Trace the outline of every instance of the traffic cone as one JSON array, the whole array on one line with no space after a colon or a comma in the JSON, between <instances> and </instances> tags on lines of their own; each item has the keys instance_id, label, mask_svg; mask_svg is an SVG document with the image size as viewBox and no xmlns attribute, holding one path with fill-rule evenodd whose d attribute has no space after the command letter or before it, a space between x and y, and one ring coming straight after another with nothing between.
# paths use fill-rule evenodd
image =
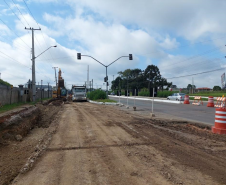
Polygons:
<instances>
[{"instance_id":1,"label":"traffic cone","mask_svg":"<svg viewBox=\"0 0 226 185\"><path fill-rule=\"evenodd\" d=\"M189 100L189 96L187 95L185 95L184 100L184 104L190 104Z\"/></svg>"}]
</instances>

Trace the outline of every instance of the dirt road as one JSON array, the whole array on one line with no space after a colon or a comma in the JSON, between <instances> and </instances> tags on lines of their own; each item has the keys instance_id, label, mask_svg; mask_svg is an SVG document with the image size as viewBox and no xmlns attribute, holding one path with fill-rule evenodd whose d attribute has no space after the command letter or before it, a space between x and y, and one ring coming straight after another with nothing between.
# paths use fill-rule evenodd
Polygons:
<instances>
[{"instance_id":1,"label":"dirt road","mask_svg":"<svg viewBox=\"0 0 226 185\"><path fill-rule=\"evenodd\" d=\"M89 103L71 103L63 106L59 116L59 123L58 128L45 152L37 162L32 170L18 176L12 184L19 185L49 185L100 184L134 185L151 184L155 185L180 184L201 184L205 185L222 184L226 184L226 137L212 134L209 130L184 122L176 122L160 120L156 120L126 111L121 111L119 107L101 105L97 105Z\"/></svg>"}]
</instances>

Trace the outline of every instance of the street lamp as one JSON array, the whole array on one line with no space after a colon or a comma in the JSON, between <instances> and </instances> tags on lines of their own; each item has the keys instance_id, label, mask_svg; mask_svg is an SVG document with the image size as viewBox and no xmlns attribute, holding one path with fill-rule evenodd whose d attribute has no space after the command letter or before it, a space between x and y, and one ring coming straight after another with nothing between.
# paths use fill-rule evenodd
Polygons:
<instances>
[{"instance_id":1,"label":"street lamp","mask_svg":"<svg viewBox=\"0 0 226 185\"><path fill-rule=\"evenodd\" d=\"M89 57L93 59L102 65L106 68L106 78L105 76L104 80L106 83L106 94L108 99L108 80L107 71L107 67L108 67L115 62L121 58L125 57L129 57L129 60L133 60L133 58L132 54L129 54L129 56L122 56L112 62L108 65L105 65L96 59L91 56L87 55L81 55L81 53L77 53L77 59L80 60L81 60L81 56L84 56Z\"/></svg>"},{"instance_id":2,"label":"street lamp","mask_svg":"<svg viewBox=\"0 0 226 185\"><path fill-rule=\"evenodd\" d=\"M57 47L57 45L53 46L51 46L45 50L37 56L35 58L34 53L33 51L33 56L31 60L32 60L32 87L33 101L34 103L36 100L36 85L35 80L36 82L35 75L35 59L41 55L52 47Z\"/></svg>"}]
</instances>

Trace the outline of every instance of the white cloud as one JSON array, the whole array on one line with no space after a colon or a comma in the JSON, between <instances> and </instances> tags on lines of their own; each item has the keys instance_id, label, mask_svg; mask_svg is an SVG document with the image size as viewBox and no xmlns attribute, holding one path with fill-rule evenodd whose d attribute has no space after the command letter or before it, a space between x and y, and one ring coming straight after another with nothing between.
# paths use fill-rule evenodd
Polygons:
<instances>
[{"instance_id":1,"label":"white cloud","mask_svg":"<svg viewBox=\"0 0 226 185\"><path fill-rule=\"evenodd\" d=\"M225 11L226 3L221 0L217 3L209 0L189 1L174 0L170 1L145 0L141 1L135 0L131 1L127 0L123 1L119 0L111 1L91 0L68 0L64 1L50 0L35 0L36 4L43 3L42 6L46 3L66 3L74 10L72 14L66 14L64 9L53 11L52 14L48 13L42 13L42 17L46 22L39 23L43 32L35 31L35 52L36 56L50 46L57 44L58 48L52 48L36 59L37 71L37 81L44 80L53 82L55 76L52 66L56 66L62 68L63 76L68 84L73 84L77 82L85 82L87 74L87 65L89 65L90 71L90 79L94 78L94 83L102 84L105 76L105 68L91 58L83 57L81 61L76 60L76 52L92 56L104 64L107 65L119 57L132 53L134 56L134 61L129 61L128 58L123 58L108 67L108 71L109 79L119 71L140 66L145 66L159 61L159 67L162 74L166 77L178 76L188 74L205 71L211 69L211 63L217 68L225 65L216 59L214 62L207 57L186 61L187 57L178 54L172 55L166 54L166 50L172 50L180 46L178 37L184 38L192 42L208 38L208 39L217 38L224 35L226 26L222 23L226 22ZM0 50L10 54L14 58L29 66L31 65L30 57L31 37L31 32L20 28L24 27L19 20L15 20L16 31L22 37L13 40L13 45L4 45ZM31 76L31 72L29 69L21 75L21 73L16 73L17 69L24 70L23 66L16 64L11 68L6 67L5 64L0 64L0 70L12 71L12 74L18 76L17 80L12 80L16 84L26 82ZM215 84L219 81L217 77L213 78L210 74L206 74L201 77L210 80L200 83L197 81L198 86L208 86L210 82ZM173 79L174 83L183 87L191 82L191 77L180 79ZM28 14L23 14L24 18L28 21L31 27L38 28L35 20ZM225 45L226 38L213 40L214 45L219 46ZM12 34L4 25L0 25L0 33L6 34ZM20 40L22 39L30 47L28 47ZM29 1L31 7L34 1ZM10 59L3 59L6 63ZM19 15L20 19L23 20L23 16ZM144 60L139 60L140 55ZM197 68L196 64L203 67ZM221 52L226 51L222 47ZM75 57L64 58L68 56L73 56ZM55 17L56 12L60 12ZM13 79L8 76L9 80Z\"/></svg>"},{"instance_id":2,"label":"white cloud","mask_svg":"<svg viewBox=\"0 0 226 185\"><path fill-rule=\"evenodd\" d=\"M198 1L194 0L187 1L175 0L168 1L150 0L142 0L144 1L134 0L133 1L127 0L122 1L120 0L109 1L97 0L91 0L93 1L85 0L81 1L77 0L67 0L67 2L75 7L81 5L84 7L89 7L93 11L101 15L101 16L110 18L115 21L136 24L145 28L157 30L164 30L173 32L180 36L182 36L189 40L193 40L199 38L204 34L217 32L221 34L226 27L224 23L226 20L225 12L226 2L223 0L216 1L208 0L202 0Z\"/></svg>"},{"instance_id":3,"label":"white cloud","mask_svg":"<svg viewBox=\"0 0 226 185\"><path fill-rule=\"evenodd\" d=\"M173 39L172 37L172 40L168 34L165 39L164 38L163 42L160 43L160 46L165 49L169 49L167 50L172 49L176 49L179 45L179 44L174 37Z\"/></svg>"}]
</instances>

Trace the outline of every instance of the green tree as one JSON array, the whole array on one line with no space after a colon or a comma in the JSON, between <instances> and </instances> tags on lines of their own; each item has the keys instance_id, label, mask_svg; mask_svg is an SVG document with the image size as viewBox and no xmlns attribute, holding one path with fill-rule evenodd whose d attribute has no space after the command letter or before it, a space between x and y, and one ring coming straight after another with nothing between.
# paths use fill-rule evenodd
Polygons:
<instances>
[{"instance_id":1,"label":"green tree","mask_svg":"<svg viewBox=\"0 0 226 185\"><path fill-rule=\"evenodd\" d=\"M188 84L187 88L188 90L193 88L194 89L197 87L194 85Z\"/></svg>"},{"instance_id":2,"label":"green tree","mask_svg":"<svg viewBox=\"0 0 226 185\"><path fill-rule=\"evenodd\" d=\"M122 81L121 77L117 77L116 79L112 81L112 84L111 89L116 90L114 89L119 89L120 87L121 81Z\"/></svg>"},{"instance_id":3,"label":"green tree","mask_svg":"<svg viewBox=\"0 0 226 185\"><path fill-rule=\"evenodd\" d=\"M129 89L135 89L135 88L139 89L151 87L154 85L154 87L159 87L165 86L167 85L168 87L172 85L172 83L171 82L167 82L167 79L162 76L158 67L154 65L148 65L145 70L141 71L143 70L137 68L135 69L127 69L123 71L119 71L118 73L120 76L120 85L122 89L127 89L127 84ZM118 80L117 78L113 81L112 82L112 89L116 89L118 85Z\"/></svg>"},{"instance_id":4,"label":"green tree","mask_svg":"<svg viewBox=\"0 0 226 185\"><path fill-rule=\"evenodd\" d=\"M214 86L213 89L213 91L220 91L221 89L221 87L219 86Z\"/></svg>"}]
</instances>

